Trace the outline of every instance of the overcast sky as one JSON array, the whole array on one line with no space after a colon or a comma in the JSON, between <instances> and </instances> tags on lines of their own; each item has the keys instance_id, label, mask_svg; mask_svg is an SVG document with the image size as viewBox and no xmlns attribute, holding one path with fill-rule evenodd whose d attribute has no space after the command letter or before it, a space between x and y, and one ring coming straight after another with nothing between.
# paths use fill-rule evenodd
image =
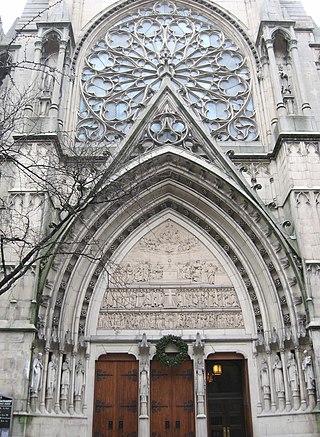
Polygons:
<instances>
[{"instance_id":1,"label":"overcast sky","mask_svg":"<svg viewBox=\"0 0 320 437\"><path fill-rule=\"evenodd\" d=\"M12 24L16 17L20 16L24 7L26 0L0 0L0 15L2 19L4 30L6 32ZM301 0L308 14L312 15L316 22L320 25L320 0Z\"/></svg>"}]
</instances>

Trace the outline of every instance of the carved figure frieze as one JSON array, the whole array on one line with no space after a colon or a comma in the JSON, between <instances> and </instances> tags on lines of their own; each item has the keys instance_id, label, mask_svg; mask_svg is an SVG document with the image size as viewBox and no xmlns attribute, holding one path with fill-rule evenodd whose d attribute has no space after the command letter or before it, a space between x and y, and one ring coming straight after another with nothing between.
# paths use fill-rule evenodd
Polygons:
<instances>
[{"instance_id":1,"label":"carved figure frieze","mask_svg":"<svg viewBox=\"0 0 320 437\"><path fill-rule=\"evenodd\" d=\"M112 286L117 287L127 286L144 283L155 284L211 284L216 286L223 285L231 285L231 281L219 261L205 245L189 231L172 220L168 219L149 232L140 239L136 243L119 264L114 264L114 270L110 274L110 282Z\"/></svg>"},{"instance_id":2,"label":"carved figure frieze","mask_svg":"<svg viewBox=\"0 0 320 437\"><path fill-rule=\"evenodd\" d=\"M221 329L244 328L243 314L239 311L229 311L183 312L120 312L114 312L100 313L98 320L98 329L116 330L121 329L156 329L160 330L165 329Z\"/></svg>"},{"instance_id":3,"label":"carved figure frieze","mask_svg":"<svg viewBox=\"0 0 320 437\"><path fill-rule=\"evenodd\" d=\"M182 231L181 227L170 220L167 220L164 224L159 226L154 233L151 233L141 239L138 244L139 249L157 253L172 254L186 253L198 248L199 250L200 244L199 240L189 233Z\"/></svg>"},{"instance_id":4,"label":"carved figure frieze","mask_svg":"<svg viewBox=\"0 0 320 437\"><path fill-rule=\"evenodd\" d=\"M240 309L240 305L235 291L233 287L205 288L129 288L121 289L117 288L113 289L111 288L106 291L101 307L101 311L112 309L133 309L148 308L152 309L173 308L234 308Z\"/></svg>"}]
</instances>

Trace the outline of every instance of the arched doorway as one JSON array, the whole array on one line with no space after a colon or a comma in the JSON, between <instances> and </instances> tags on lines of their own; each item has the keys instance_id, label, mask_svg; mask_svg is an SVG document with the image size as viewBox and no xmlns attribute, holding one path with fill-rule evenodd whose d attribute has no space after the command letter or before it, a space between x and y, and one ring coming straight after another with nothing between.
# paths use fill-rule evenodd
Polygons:
<instances>
[{"instance_id":1,"label":"arched doorway","mask_svg":"<svg viewBox=\"0 0 320 437\"><path fill-rule=\"evenodd\" d=\"M207 412L208 424L208 437L251 437L252 433L250 403L250 399L248 385L247 362L241 354L231 353L217 353L209 356L206 361Z\"/></svg>"}]
</instances>

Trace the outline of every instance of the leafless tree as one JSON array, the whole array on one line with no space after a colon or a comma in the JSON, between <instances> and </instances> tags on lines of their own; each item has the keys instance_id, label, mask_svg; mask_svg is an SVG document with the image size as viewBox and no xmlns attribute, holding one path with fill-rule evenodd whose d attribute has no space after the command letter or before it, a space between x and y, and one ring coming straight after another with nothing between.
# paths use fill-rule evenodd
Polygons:
<instances>
[{"instance_id":1,"label":"leafless tree","mask_svg":"<svg viewBox=\"0 0 320 437\"><path fill-rule=\"evenodd\" d=\"M58 251L69 251L65 233L69 226L90 203L101 202L101 189L107 186L111 175L107 170L108 156L101 156L101 151L95 150L90 146L83 145L79 147L75 144L72 132L46 132L46 140L38 135L37 123L39 118L28 117L28 108L35 106L39 100L39 92L32 84L28 84L22 89L15 84L15 75L18 70L45 71L51 75L51 68L46 64L36 63L26 58L16 63L12 62L10 52L17 38L16 34L0 54L0 143L0 263L2 267L2 275L0 279L0 295L12 288L15 283L40 261L46 261ZM103 202L110 202L120 197L133 195L131 188L125 188L115 182L104 189ZM91 257L90 249L81 255ZM58 0L55 5L63 1Z\"/></svg>"}]
</instances>

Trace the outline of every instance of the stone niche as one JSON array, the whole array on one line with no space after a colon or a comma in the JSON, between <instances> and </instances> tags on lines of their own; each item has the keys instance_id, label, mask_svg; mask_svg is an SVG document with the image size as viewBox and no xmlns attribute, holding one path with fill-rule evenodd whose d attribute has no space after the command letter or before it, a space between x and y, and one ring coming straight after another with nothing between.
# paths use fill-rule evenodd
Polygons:
<instances>
[{"instance_id":1,"label":"stone niche","mask_svg":"<svg viewBox=\"0 0 320 437\"><path fill-rule=\"evenodd\" d=\"M212 329L243 328L243 318L237 294L230 279L221 263L205 245L189 231L172 220L168 219L147 233L133 246L120 263L115 266L114 271L110 278L110 284L104 295L100 310L98 325L98 330L139 329Z\"/></svg>"}]
</instances>

